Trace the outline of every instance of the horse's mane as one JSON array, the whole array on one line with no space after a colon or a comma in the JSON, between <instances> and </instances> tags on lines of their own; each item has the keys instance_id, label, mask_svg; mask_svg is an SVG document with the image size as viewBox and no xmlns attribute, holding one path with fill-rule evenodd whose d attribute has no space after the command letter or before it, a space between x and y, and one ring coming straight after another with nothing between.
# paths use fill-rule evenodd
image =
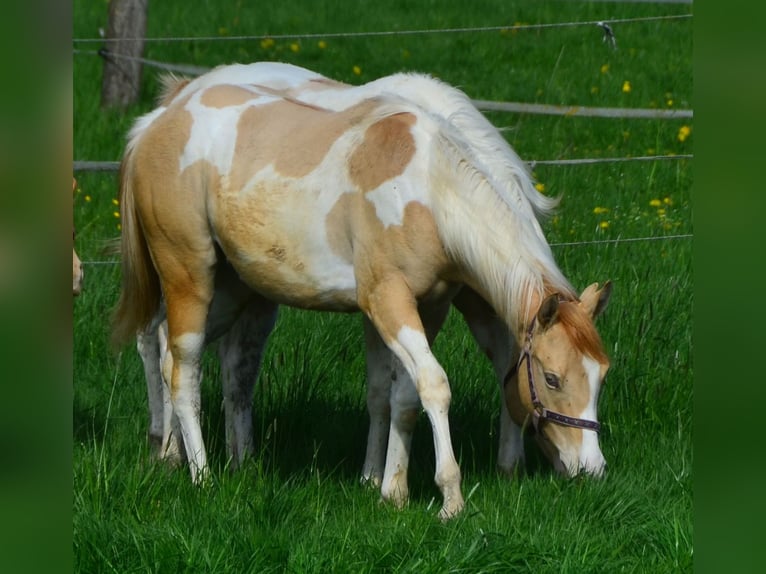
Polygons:
<instances>
[{"instance_id":1,"label":"horse's mane","mask_svg":"<svg viewBox=\"0 0 766 574\"><path fill-rule=\"evenodd\" d=\"M395 86L400 95L417 102L424 108L435 112L461 131L474 156L494 174L498 184L497 191L505 197L506 203L518 202L520 192L531 207L536 217L541 218L550 216L558 205L561 197L547 197L536 189L528 166L516 153L497 129L475 106L468 96L461 90L427 74L415 73L400 73L381 79Z\"/></svg>"},{"instance_id":2,"label":"horse's mane","mask_svg":"<svg viewBox=\"0 0 766 574\"><path fill-rule=\"evenodd\" d=\"M453 193L444 193L443 214L443 244L478 277L484 277L486 284L477 286L490 299L490 303L508 322L514 332L521 332L535 298L538 303L551 291L560 293L565 299L577 300L576 293L557 265L539 223L525 187L535 190L525 165L510 147L497 145L493 130L486 130L476 114L460 114L460 123L431 114L431 118L439 124L436 140L439 153L432 154L432 161L436 161L435 173L447 173L457 178L460 197ZM504 179L512 172L514 177ZM442 185L446 191L451 187Z\"/></svg>"},{"instance_id":3,"label":"horse's mane","mask_svg":"<svg viewBox=\"0 0 766 574\"><path fill-rule=\"evenodd\" d=\"M602 363L608 361L601 339L593 322L583 310L579 308L576 302L572 301L566 301L559 304L558 311L558 319L566 332L573 345L583 353Z\"/></svg>"}]
</instances>

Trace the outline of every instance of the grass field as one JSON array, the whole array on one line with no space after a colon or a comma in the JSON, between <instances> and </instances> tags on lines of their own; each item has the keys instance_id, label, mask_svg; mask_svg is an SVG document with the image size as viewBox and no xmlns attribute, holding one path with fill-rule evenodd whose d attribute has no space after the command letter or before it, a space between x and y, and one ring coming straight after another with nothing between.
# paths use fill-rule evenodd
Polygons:
<instances>
[{"instance_id":1,"label":"grass field","mask_svg":"<svg viewBox=\"0 0 766 574\"><path fill-rule=\"evenodd\" d=\"M79 173L75 205L78 253L86 263L85 293L74 302L73 525L75 568L78 572L641 572L692 571L692 291L691 240L692 226L692 162L686 159L573 165L537 165L534 173L547 194L565 194L558 214L543 226L561 268L577 288L611 279L616 289L598 326L613 364L600 399L601 446L610 468L604 481L559 478L529 441L526 471L510 482L495 473L498 409L494 376L457 315L451 315L434 348L454 388L450 417L454 446L462 468L466 510L445 525L435 518L441 502L433 480L433 447L429 424L422 414L413 443L410 506L400 511L379 503L379 494L359 485L367 427L361 318L283 309L269 346L255 398L257 458L235 473L227 472L217 365L211 354L204 362L203 429L213 469L212 484L204 490L191 485L187 470L169 470L148 460L146 392L139 357L132 347L116 353L108 348L109 314L118 296L119 269L102 250L119 232L116 176L112 173ZM660 109L692 108L692 19L614 24L619 49L611 49L596 26L399 35L339 37L335 33L495 26L628 18L688 13L689 6L596 2L461 0L446 2L360 1L346 4L301 1L250 6L242 2L151 2L148 37L271 35L271 40L150 42L146 58L208 67L236 61L279 60L301 65L343 81L359 83L401 70L429 71L477 99ZM609 119L488 113L524 160L690 154L694 137L690 120ZM124 113L99 109L101 62L95 55L74 56L74 157L79 160L118 160L133 118L152 108L157 86L155 70L145 69L142 102ZM108 2L74 1L74 38L92 38L106 23ZM319 33L328 36L284 40L277 35ZM99 45L76 44L89 51Z\"/></svg>"}]
</instances>

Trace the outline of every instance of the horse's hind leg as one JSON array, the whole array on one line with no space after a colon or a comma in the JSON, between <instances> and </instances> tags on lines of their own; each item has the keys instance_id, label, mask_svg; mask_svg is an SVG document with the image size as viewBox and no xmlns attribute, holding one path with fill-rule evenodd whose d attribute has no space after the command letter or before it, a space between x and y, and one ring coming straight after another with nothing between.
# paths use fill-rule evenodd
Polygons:
<instances>
[{"instance_id":1,"label":"horse's hind leg","mask_svg":"<svg viewBox=\"0 0 766 574\"><path fill-rule=\"evenodd\" d=\"M182 441L182 434L179 420L173 409L171 394L171 385L173 361L168 342L168 330L167 321L164 319L157 330L157 335L159 350L159 365L161 376L162 428L163 430L160 448L160 457L171 465L182 464L186 459L185 450Z\"/></svg>"},{"instance_id":2,"label":"horse's hind leg","mask_svg":"<svg viewBox=\"0 0 766 574\"><path fill-rule=\"evenodd\" d=\"M386 347L371 322L365 317L364 326L366 349L367 391L367 405L370 421L365 459L362 474L362 481L377 487L381 486L386 460L386 453L391 415L390 401L392 380L396 375L396 359L392 352Z\"/></svg>"},{"instance_id":3,"label":"horse's hind leg","mask_svg":"<svg viewBox=\"0 0 766 574\"><path fill-rule=\"evenodd\" d=\"M463 316L479 347L491 361L499 384L500 398L500 426L497 464L500 471L509 476L513 475L516 469L524 463L524 449L521 429L511 418L506 404L504 389L506 384L515 385L515 374L506 382L507 376L517 361L518 355L518 345L505 324L488 304L476 293L468 287L463 287L460 292L453 300L453 304Z\"/></svg>"},{"instance_id":4,"label":"horse's hind leg","mask_svg":"<svg viewBox=\"0 0 766 574\"><path fill-rule=\"evenodd\" d=\"M163 230L150 245L155 263L159 274L167 311L168 343L172 360L170 383L170 395L173 413L178 419L193 481L200 482L207 470L207 458L200 425L200 405L201 357L205 343L206 318L214 291L215 250L207 230L187 228L178 225ZM174 241L165 243L165 235L173 237Z\"/></svg>"},{"instance_id":5,"label":"horse's hind leg","mask_svg":"<svg viewBox=\"0 0 766 574\"><path fill-rule=\"evenodd\" d=\"M233 468L237 468L247 457L253 454L253 425L252 403L254 386L258 376L267 339L276 322L277 305L257 296L244 309L231 328L221 339L218 346L218 353L221 367L227 448Z\"/></svg>"},{"instance_id":6,"label":"horse's hind leg","mask_svg":"<svg viewBox=\"0 0 766 574\"><path fill-rule=\"evenodd\" d=\"M163 382L160 369L159 324L155 321L143 331L138 333L136 339L136 346L142 361L146 381L149 413L149 425L148 438L151 449L152 457L160 458L163 438Z\"/></svg>"},{"instance_id":7,"label":"horse's hind leg","mask_svg":"<svg viewBox=\"0 0 766 574\"><path fill-rule=\"evenodd\" d=\"M175 432L171 432L172 406L170 399L170 369L172 365L167 339L167 325L165 319L164 305L146 329L137 334L137 349L142 360L146 381L149 412L149 429L148 436L152 457L174 464L180 464L185 458L180 440L180 431L176 418L175 425Z\"/></svg>"}]
</instances>

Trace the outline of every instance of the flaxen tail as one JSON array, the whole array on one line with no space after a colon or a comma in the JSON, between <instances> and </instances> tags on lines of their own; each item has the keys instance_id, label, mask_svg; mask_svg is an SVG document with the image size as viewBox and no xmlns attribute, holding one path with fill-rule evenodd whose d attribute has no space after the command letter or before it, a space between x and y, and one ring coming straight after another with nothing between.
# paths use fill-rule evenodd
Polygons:
<instances>
[{"instance_id":1,"label":"flaxen tail","mask_svg":"<svg viewBox=\"0 0 766 574\"><path fill-rule=\"evenodd\" d=\"M161 299L161 291L159 277L153 263L136 209L133 184L133 150L130 144L121 163L120 172L121 237L120 247L122 267L122 287L120 297L113 316L112 342L118 348L131 341L137 333L145 328L159 310Z\"/></svg>"}]
</instances>

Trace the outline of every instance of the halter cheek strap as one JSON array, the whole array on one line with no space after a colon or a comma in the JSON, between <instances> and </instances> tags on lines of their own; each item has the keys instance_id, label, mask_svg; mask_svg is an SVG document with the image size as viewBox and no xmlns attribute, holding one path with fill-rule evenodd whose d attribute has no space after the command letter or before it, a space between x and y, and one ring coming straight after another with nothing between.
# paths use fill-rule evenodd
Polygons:
<instances>
[{"instance_id":1,"label":"halter cheek strap","mask_svg":"<svg viewBox=\"0 0 766 574\"><path fill-rule=\"evenodd\" d=\"M531 351L532 335L536 319L534 317L527 331L525 343L523 347L517 364L509 373L506 379L506 385L509 379L520 369L522 362L526 359L527 365L526 365L530 396L533 407L533 425L536 431L539 430L539 425L541 420L549 421L564 426L600 432L601 426L599 422L590 420L573 417L554 411L547 409L540 400L537 393L534 381L534 376L532 366L532 355Z\"/></svg>"}]
</instances>

